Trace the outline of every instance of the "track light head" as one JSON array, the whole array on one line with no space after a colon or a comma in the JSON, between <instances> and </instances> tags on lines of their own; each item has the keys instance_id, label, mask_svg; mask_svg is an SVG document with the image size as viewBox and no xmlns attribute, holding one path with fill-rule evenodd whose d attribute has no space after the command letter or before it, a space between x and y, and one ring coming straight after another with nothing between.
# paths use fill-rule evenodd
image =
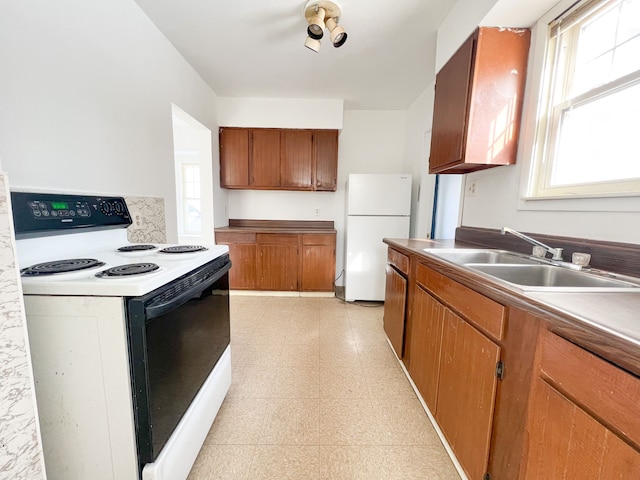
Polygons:
<instances>
[{"instance_id":1,"label":"track light head","mask_svg":"<svg viewBox=\"0 0 640 480\"><path fill-rule=\"evenodd\" d=\"M323 37L323 33L325 26L325 12L324 8L321 8L316 5L316 10L315 15L307 19L309 24L307 30L308 36L315 40L319 40Z\"/></svg>"},{"instance_id":2,"label":"track light head","mask_svg":"<svg viewBox=\"0 0 640 480\"><path fill-rule=\"evenodd\" d=\"M330 33L330 38L333 45L337 48L342 46L346 42L347 38L347 34L343 27L337 24L336 19L332 18L328 18L326 22L326 26Z\"/></svg>"},{"instance_id":3,"label":"track light head","mask_svg":"<svg viewBox=\"0 0 640 480\"><path fill-rule=\"evenodd\" d=\"M304 44L307 48L317 53L318 53L321 45L321 43L319 39L315 39L309 36L307 36L307 37Z\"/></svg>"}]
</instances>

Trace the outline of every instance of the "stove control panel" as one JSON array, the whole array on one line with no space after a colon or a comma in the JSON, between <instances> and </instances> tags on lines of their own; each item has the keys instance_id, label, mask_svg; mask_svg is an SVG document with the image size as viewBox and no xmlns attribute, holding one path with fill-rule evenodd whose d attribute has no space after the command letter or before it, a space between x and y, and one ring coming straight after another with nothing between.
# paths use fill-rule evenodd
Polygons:
<instances>
[{"instance_id":1,"label":"stove control panel","mask_svg":"<svg viewBox=\"0 0 640 480\"><path fill-rule=\"evenodd\" d=\"M124 199L120 197L109 197L63 194L52 194L24 192L11 192L14 222L16 234L16 238L24 238L65 233L71 233L75 230L96 230L110 228L125 228L130 225L132 221Z\"/></svg>"}]
</instances>

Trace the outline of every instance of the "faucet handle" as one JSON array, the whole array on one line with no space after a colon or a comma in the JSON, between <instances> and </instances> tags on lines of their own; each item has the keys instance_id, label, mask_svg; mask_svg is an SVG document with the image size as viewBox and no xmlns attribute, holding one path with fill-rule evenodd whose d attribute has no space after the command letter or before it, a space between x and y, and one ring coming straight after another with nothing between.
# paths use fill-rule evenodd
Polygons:
<instances>
[{"instance_id":1,"label":"faucet handle","mask_svg":"<svg viewBox=\"0 0 640 480\"><path fill-rule=\"evenodd\" d=\"M534 257L545 258L547 251L544 247L538 246L537 245L532 247L532 254Z\"/></svg>"}]
</instances>

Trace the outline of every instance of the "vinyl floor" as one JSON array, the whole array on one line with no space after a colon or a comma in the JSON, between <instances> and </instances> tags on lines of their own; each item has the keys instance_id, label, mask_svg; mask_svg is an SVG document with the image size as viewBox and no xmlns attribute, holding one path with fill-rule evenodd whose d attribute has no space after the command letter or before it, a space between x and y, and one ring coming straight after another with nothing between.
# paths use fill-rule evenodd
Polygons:
<instances>
[{"instance_id":1,"label":"vinyl floor","mask_svg":"<svg viewBox=\"0 0 640 480\"><path fill-rule=\"evenodd\" d=\"M189 480L221 479L248 480L320 479L327 480L460 480L458 475L387 342L382 326L383 306L373 303L346 303L336 298L256 296L237 296L231 295L231 313L232 385L190 474Z\"/></svg>"}]
</instances>

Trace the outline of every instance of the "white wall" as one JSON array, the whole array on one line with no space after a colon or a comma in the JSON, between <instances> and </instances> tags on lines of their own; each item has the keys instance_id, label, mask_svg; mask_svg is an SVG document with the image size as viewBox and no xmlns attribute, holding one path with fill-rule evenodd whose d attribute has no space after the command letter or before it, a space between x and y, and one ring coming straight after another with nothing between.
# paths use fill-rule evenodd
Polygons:
<instances>
[{"instance_id":1,"label":"white wall","mask_svg":"<svg viewBox=\"0 0 640 480\"><path fill-rule=\"evenodd\" d=\"M412 104L407 111L405 139L405 147L404 170L412 174L413 182L412 207L411 214L412 220L410 234L412 238L426 238L430 235L434 197L435 175L428 175L428 166L434 98L434 90L435 82L432 82Z\"/></svg>"},{"instance_id":2,"label":"white wall","mask_svg":"<svg viewBox=\"0 0 640 480\"><path fill-rule=\"evenodd\" d=\"M237 98L219 97L218 102L219 117L221 126L234 127L289 128L338 129L342 129L343 115L343 101L334 99L296 99L274 98Z\"/></svg>"},{"instance_id":3,"label":"white wall","mask_svg":"<svg viewBox=\"0 0 640 480\"><path fill-rule=\"evenodd\" d=\"M166 201L168 241L177 241L177 231L172 138L171 103L176 104L213 132L217 132L216 96L132 0L62 0L54 2L44 0L2 1L0 20L0 63L3 73L0 78L0 154L13 186L52 190L162 197ZM215 134L214 171L218 171L217 136ZM226 193L218 190L216 201L224 205Z\"/></svg>"}]
</instances>

